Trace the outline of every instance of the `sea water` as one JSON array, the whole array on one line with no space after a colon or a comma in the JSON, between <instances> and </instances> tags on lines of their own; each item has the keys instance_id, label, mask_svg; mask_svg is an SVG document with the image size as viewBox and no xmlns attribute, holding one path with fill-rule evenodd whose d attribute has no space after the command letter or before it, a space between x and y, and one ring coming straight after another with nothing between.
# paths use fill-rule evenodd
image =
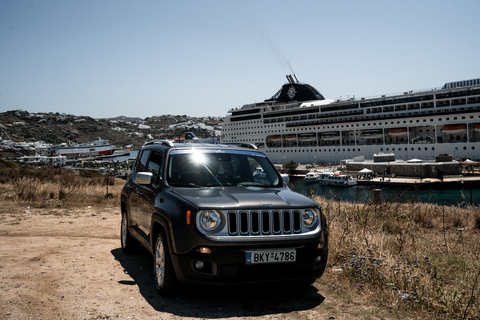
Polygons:
<instances>
[{"instance_id":1,"label":"sea water","mask_svg":"<svg viewBox=\"0 0 480 320\"><path fill-rule=\"evenodd\" d=\"M397 202L408 202L415 201L425 203L431 203L441 205L458 205L462 206L473 205L480 206L480 188L474 186L467 182L460 188L422 189L420 190L412 188L368 186L360 185L349 187L342 187L328 186L317 183L306 183L303 178L291 177L290 182L291 189L307 196L315 195L326 198L340 201L359 202L364 203L373 200L373 189L381 189L382 197L384 201Z\"/></svg>"}]
</instances>

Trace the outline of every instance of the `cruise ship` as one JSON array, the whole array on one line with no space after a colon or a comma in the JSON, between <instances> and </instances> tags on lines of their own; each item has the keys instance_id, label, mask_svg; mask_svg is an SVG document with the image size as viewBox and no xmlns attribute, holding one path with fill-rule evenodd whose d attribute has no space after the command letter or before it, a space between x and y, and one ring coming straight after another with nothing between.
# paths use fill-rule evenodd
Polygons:
<instances>
[{"instance_id":1,"label":"cruise ship","mask_svg":"<svg viewBox=\"0 0 480 320\"><path fill-rule=\"evenodd\" d=\"M341 100L329 100L324 98L320 92L311 85L299 82L295 75L287 75L288 82L271 98L259 103L249 104L229 110L224 120L221 136L221 143L247 143L255 145L275 163L294 161L298 163L326 163L337 164L345 160L363 156L367 159L373 159L375 154L385 153L394 154L396 159L403 160L417 159L434 160L436 155L447 154L458 160L480 160L480 79L476 79L446 83L443 87L368 98Z\"/></svg>"}]
</instances>

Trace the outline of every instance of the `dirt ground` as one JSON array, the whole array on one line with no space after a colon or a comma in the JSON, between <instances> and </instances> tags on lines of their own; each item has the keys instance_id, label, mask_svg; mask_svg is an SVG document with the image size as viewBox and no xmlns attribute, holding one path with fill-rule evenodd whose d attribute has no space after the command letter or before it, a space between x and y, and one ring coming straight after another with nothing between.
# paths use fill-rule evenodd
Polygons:
<instances>
[{"instance_id":1,"label":"dirt ground","mask_svg":"<svg viewBox=\"0 0 480 320\"><path fill-rule=\"evenodd\" d=\"M120 220L119 208L99 209L88 207L76 209L48 209L22 208L13 206L0 208L0 319L189 319L193 318L228 319L388 319L405 317L390 313L384 308L378 309L370 305L361 294L344 292L339 285L332 282L330 270L310 288L300 291L280 287L270 288L222 288L184 287L175 298L164 299L156 293L153 281L153 258L144 250L135 255L125 255L120 248L119 232Z\"/></svg>"}]
</instances>

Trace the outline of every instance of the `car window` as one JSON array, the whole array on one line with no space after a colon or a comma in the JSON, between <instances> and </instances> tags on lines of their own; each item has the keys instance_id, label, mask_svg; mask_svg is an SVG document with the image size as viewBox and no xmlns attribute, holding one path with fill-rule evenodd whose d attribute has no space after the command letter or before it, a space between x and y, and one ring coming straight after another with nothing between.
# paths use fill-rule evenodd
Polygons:
<instances>
[{"instance_id":1,"label":"car window","mask_svg":"<svg viewBox=\"0 0 480 320\"><path fill-rule=\"evenodd\" d=\"M159 181L160 171L162 163L162 159L163 157L162 153L154 151L151 155L148 164L148 172L151 172L153 175L152 180L152 184L154 185L158 185Z\"/></svg>"},{"instance_id":2,"label":"car window","mask_svg":"<svg viewBox=\"0 0 480 320\"><path fill-rule=\"evenodd\" d=\"M136 172L146 172L147 170L147 162L150 154L150 150L143 150L139 155L136 164Z\"/></svg>"},{"instance_id":3,"label":"car window","mask_svg":"<svg viewBox=\"0 0 480 320\"><path fill-rule=\"evenodd\" d=\"M266 187L270 186L275 187L281 186L281 180L275 168L262 153L254 152L237 151L227 150L217 150L217 152L195 152L180 150L175 150L170 153L167 175L167 181L170 185L175 186L205 187L249 185Z\"/></svg>"}]
</instances>

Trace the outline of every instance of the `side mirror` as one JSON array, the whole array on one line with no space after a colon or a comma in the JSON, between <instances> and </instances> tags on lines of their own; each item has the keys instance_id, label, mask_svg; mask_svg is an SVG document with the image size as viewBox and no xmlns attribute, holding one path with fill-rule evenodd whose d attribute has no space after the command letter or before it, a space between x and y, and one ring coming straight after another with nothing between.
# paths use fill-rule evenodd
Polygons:
<instances>
[{"instance_id":1,"label":"side mirror","mask_svg":"<svg viewBox=\"0 0 480 320\"><path fill-rule=\"evenodd\" d=\"M136 173L136 183L140 185L151 185L153 176L153 173L149 172L140 172Z\"/></svg>"},{"instance_id":2,"label":"side mirror","mask_svg":"<svg viewBox=\"0 0 480 320\"><path fill-rule=\"evenodd\" d=\"M284 182L284 183L288 185L289 181L289 175L284 173L281 173L281 176Z\"/></svg>"}]
</instances>

